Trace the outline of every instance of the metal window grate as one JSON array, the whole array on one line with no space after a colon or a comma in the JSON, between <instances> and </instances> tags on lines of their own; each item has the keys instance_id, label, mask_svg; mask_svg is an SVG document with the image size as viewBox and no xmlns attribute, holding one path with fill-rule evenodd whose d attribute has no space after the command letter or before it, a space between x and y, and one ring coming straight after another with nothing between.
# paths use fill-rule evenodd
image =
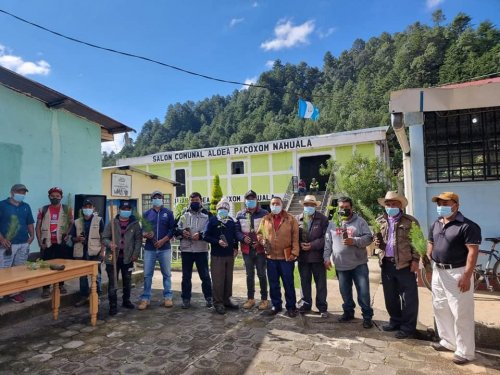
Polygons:
<instances>
[{"instance_id":1,"label":"metal window grate","mask_svg":"<svg viewBox=\"0 0 500 375\"><path fill-rule=\"evenodd\" d=\"M494 180L500 180L500 107L475 110L466 110L443 112L430 112L425 114L424 137L424 149L426 182L433 183Z\"/></svg>"}]
</instances>

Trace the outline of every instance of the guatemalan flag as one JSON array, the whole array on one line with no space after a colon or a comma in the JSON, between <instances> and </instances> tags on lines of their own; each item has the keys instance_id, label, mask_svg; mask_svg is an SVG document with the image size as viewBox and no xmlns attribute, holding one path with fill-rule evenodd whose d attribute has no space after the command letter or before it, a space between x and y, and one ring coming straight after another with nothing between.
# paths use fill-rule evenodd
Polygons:
<instances>
[{"instance_id":1,"label":"guatemalan flag","mask_svg":"<svg viewBox=\"0 0 500 375\"><path fill-rule=\"evenodd\" d=\"M314 106L311 102L303 100L304 99L299 99L298 102L298 116L301 118L316 120L319 118L320 113L318 108Z\"/></svg>"}]
</instances>

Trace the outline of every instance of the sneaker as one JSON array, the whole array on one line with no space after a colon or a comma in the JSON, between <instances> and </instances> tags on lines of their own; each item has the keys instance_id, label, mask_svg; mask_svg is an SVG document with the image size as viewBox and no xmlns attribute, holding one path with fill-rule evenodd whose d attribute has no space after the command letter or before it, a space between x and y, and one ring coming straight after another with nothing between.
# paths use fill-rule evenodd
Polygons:
<instances>
[{"instance_id":1,"label":"sneaker","mask_svg":"<svg viewBox=\"0 0 500 375\"><path fill-rule=\"evenodd\" d=\"M270 316L274 316L281 312L282 310L282 308L278 308L274 307L272 309L263 311L262 314L263 315Z\"/></svg>"},{"instance_id":2,"label":"sneaker","mask_svg":"<svg viewBox=\"0 0 500 375\"><path fill-rule=\"evenodd\" d=\"M213 307L213 301L211 297L207 297L209 298L206 298L206 307L209 308Z\"/></svg>"},{"instance_id":3,"label":"sneaker","mask_svg":"<svg viewBox=\"0 0 500 375\"><path fill-rule=\"evenodd\" d=\"M129 300L125 300L127 301L123 301L122 306L128 309L134 309L135 307L135 305Z\"/></svg>"},{"instance_id":4,"label":"sneaker","mask_svg":"<svg viewBox=\"0 0 500 375\"><path fill-rule=\"evenodd\" d=\"M173 307L173 303L172 299L167 298L165 299L164 300L164 307L169 308Z\"/></svg>"},{"instance_id":5,"label":"sneaker","mask_svg":"<svg viewBox=\"0 0 500 375\"><path fill-rule=\"evenodd\" d=\"M328 312L324 311L325 312L320 312L320 317L323 318L328 318L329 316Z\"/></svg>"},{"instance_id":6,"label":"sneaker","mask_svg":"<svg viewBox=\"0 0 500 375\"><path fill-rule=\"evenodd\" d=\"M17 294L11 297L11 301L15 303L23 303L25 302L25 298L20 294Z\"/></svg>"},{"instance_id":7,"label":"sneaker","mask_svg":"<svg viewBox=\"0 0 500 375\"><path fill-rule=\"evenodd\" d=\"M391 323L382 326L382 330L388 332L395 331L399 330L400 326L399 325L389 324Z\"/></svg>"},{"instance_id":8,"label":"sneaker","mask_svg":"<svg viewBox=\"0 0 500 375\"><path fill-rule=\"evenodd\" d=\"M268 300L261 300L258 307L259 310L268 310L270 305Z\"/></svg>"},{"instance_id":9,"label":"sneaker","mask_svg":"<svg viewBox=\"0 0 500 375\"><path fill-rule=\"evenodd\" d=\"M138 307L137 305L138 310L143 310L147 309L147 308L149 305L149 301L145 300L141 300L138 305Z\"/></svg>"},{"instance_id":10,"label":"sneaker","mask_svg":"<svg viewBox=\"0 0 500 375\"><path fill-rule=\"evenodd\" d=\"M249 299L243 304L243 308L246 309L250 309L255 306L255 300L253 299ZM259 308L260 310L260 306L259 304ZM261 303L262 305L262 300Z\"/></svg>"},{"instance_id":11,"label":"sneaker","mask_svg":"<svg viewBox=\"0 0 500 375\"><path fill-rule=\"evenodd\" d=\"M458 365L462 365L466 364L470 362L471 361L458 355L454 354L453 359L452 358L453 363L457 364Z\"/></svg>"},{"instance_id":12,"label":"sneaker","mask_svg":"<svg viewBox=\"0 0 500 375\"><path fill-rule=\"evenodd\" d=\"M187 309L191 307L190 302L190 300L186 299L184 299L181 306L182 309Z\"/></svg>"},{"instance_id":13,"label":"sneaker","mask_svg":"<svg viewBox=\"0 0 500 375\"><path fill-rule=\"evenodd\" d=\"M59 287L61 295L62 294L67 294L67 290L64 285L60 285Z\"/></svg>"},{"instance_id":14,"label":"sneaker","mask_svg":"<svg viewBox=\"0 0 500 375\"><path fill-rule=\"evenodd\" d=\"M293 309L291 310L287 310L285 314L287 316L291 318L293 318L297 317L298 311Z\"/></svg>"},{"instance_id":15,"label":"sneaker","mask_svg":"<svg viewBox=\"0 0 500 375\"><path fill-rule=\"evenodd\" d=\"M42 290L41 298L46 299L50 297L50 291L49 287L44 287Z\"/></svg>"},{"instance_id":16,"label":"sneaker","mask_svg":"<svg viewBox=\"0 0 500 375\"><path fill-rule=\"evenodd\" d=\"M239 309L239 305L234 303L231 301L227 302L229 303L224 304L224 307L227 309L235 310Z\"/></svg>"},{"instance_id":17,"label":"sneaker","mask_svg":"<svg viewBox=\"0 0 500 375\"><path fill-rule=\"evenodd\" d=\"M223 307L225 306L218 305L216 306L215 307L215 312L221 315L224 315L226 312L225 308Z\"/></svg>"},{"instance_id":18,"label":"sneaker","mask_svg":"<svg viewBox=\"0 0 500 375\"><path fill-rule=\"evenodd\" d=\"M446 348L446 347L442 345L438 342L433 342L431 345L432 348L437 351L441 352L452 351Z\"/></svg>"},{"instance_id":19,"label":"sneaker","mask_svg":"<svg viewBox=\"0 0 500 375\"><path fill-rule=\"evenodd\" d=\"M372 328L373 327L373 323L371 319L363 319L363 323L362 324L363 328L368 329Z\"/></svg>"},{"instance_id":20,"label":"sneaker","mask_svg":"<svg viewBox=\"0 0 500 375\"><path fill-rule=\"evenodd\" d=\"M344 313L336 320L339 322L344 323L354 319L354 316L349 314Z\"/></svg>"},{"instance_id":21,"label":"sneaker","mask_svg":"<svg viewBox=\"0 0 500 375\"><path fill-rule=\"evenodd\" d=\"M74 304L75 307L81 307L89 304L89 298L87 297L82 298L80 301L79 301Z\"/></svg>"}]
</instances>

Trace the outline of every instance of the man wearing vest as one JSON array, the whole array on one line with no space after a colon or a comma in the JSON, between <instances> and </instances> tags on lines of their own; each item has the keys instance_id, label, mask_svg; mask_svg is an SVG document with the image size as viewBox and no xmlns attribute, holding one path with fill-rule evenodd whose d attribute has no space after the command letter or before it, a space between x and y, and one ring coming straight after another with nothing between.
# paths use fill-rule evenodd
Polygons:
<instances>
[{"instance_id":1,"label":"man wearing vest","mask_svg":"<svg viewBox=\"0 0 500 375\"><path fill-rule=\"evenodd\" d=\"M61 203L63 196L63 190L58 187L54 187L48 190L48 197L51 205L47 205L39 209L36 226L36 234L41 252L42 260L59 259L68 259L70 250L66 244L66 238L71 228L73 214L71 209ZM43 286L42 298L48 298L50 294L49 291L50 286ZM59 285L61 294L67 293L63 281Z\"/></svg>"},{"instance_id":2,"label":"man wearing vest","mask_svg":"<svg viewBox=\"0 0 500 375\"><path fill-rule=\"evenodd\" d=\"M172 298L171 277L171 261L172 257L170 240L173 236L175 225L174 217L172 211L163 206L163 193L159 191L153 191L151 195L152 207L143 214L143 218L151 225L150 231L146 231L143 224L143 236L147 239L144 248L144 288L138 307L139 310L144 310L150 305L152 282L156 262L159 262L163 280L163 303L165 307L169 308L173 306Z\"/></svg>"},{"instance_id":3,"label":"man wearing vest","mask_svg":"<svg viewBox=\"0 0 500 375\"><path fill-rule=\"evenodd\" d=\"M70 234L74 244L73 257L76 259L96 261L102 261L102 244L101 235L104 228L103 219L96 214L94 204L88 199L83 202L81 213L81 217L75 220ZM87 275L80 277L80 292L82 299L74 305L77 307L82 306L88 303L90 292L89 284ZM101 268L99 263L98 267L97 286L98 295L101 295Z\"/></svg>"},{"instance_id":4,"label":"man wearing vest","mask_svg":"<svg viewBox=\"0 0 500 375\"><path fill-rule=\"evenodd\" d=\"M241 248L246 270L247 300L243 306L246 310L255 307L255 270L257 271L260 287L260 302L258 308L260 310L267 310L269 307L266 270L266 257L263 246L258 243L256 232L263 217L269 212L261 208L257 199L256 191L250 190L245 194L245 208L236 214L236 235L237 239L241 244Z\"/></svg>"},{"instance_id":5,"label":"man wearing vest","mask_svg":"<svg viewBox=\"0 0 500 375\"><path fill-rule=\"evenodd\" d=\"M102 236L103 238L103 243L106 247L105 262L106 260L106 271L108 275L109 285L108 289L109 307L109 315L117 315L117 284L118 274L121 273L123 286L122 306L128 309L135 309L134 305L130 300L131 295L132 273L134 262L138 258L142 244L142 230L139 222L132 214L132 208L129 201L121 201L119 208L119 214L112 218L106 226Z\"/></svg>"},{"instance_id":6,"label":"man wearing vest","mask_svg":"<svg viewBox=\"0 0 500 375\"><path fill-rule=\"evenodd\" d=\"M25 197L28 190L24 184L16 184L11 187L10 195L7 199L0 201L0 268L8 268L19 265L25 264L28 258L29 250L30 245L34 239L34 220L30 206L24 202ZM19 292L10 296L11 300L16 303L21 303L25 302L24 296Z\"/></svg>"}]
</instances>

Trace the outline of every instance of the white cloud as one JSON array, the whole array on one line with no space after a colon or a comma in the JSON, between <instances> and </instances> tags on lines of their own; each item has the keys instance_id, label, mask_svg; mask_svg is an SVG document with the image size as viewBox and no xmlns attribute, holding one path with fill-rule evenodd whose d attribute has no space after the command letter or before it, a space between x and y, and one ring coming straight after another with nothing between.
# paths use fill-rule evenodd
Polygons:
<instances>
[{"instance_id":1,"label":"white cloud","mask_svg":"<svg viewBox=\"0 0 500 375\"><path fill-rule=\"evenodd\" d=\"M259 3L256 1L255 0L252 4L252 8L253 7L255 8L259 6Z\"/></svg>"},{"instance_id":2,"label":"white cloud","mask_svg":"<svg viewBox=\"0 0 500 375\"><path fill-rule=\"evenodd\" d=\"M330 27L325 31L318 29L317 33L320 39L326 38L327 37L334 33L337 29L334 27Z\"/></svg>"},{"instance_id":3,"label":"white cloud","mask_svg":"<svg viewBox=\"0 0 500 375\"><path fill-rule=\"evenodd\" d=\"M253 77L245 79L244 83L247 84L243 86L242 86L240 90L246 90L250 87L248 86L246 85L254 84L257 82L258 77L256 76Z\"/></svg>"},{"instance_id":4,"label":"white cloud","mask_svg":"<svg viewBox=\"0 0 500 375\"><path fill-rule=\"evenodd\" d=\"M108 155L111 151L114 151L116 155L123 147L125 143L125 138L124 134L116 134L113 141L103 142L101 144L101 152L107 151Z\"/></svg>"},{"instance_id":5,"label":"white cloud","mask_svg":"<svg viewBox=\"0 0 500 375\"><path fill-rule=\"evenodd\" d=\"M268 60L267 62L266 60L265 66L268 68L272 68L274 66L275 60Z\"/></svg>"},{"instance_id":6,"label":"white cloud","mask_svg":"<svg viewBox=\"0 0 500 375\"><path fill-rule=\"evenodd\" d=\"M285 48L291 48L303 44L308 44L309 40L308 38L315 28L314 20L307 21L300 25L294 26L290 20L280 20L277 24L274 30L275 38L264 42L261 44L261 48L265 50L279 50Z\"/></svg>"},{"instance_id":7,"label":"white cloud","mask_svg":"<svg viewBox=\"0 0 500 375\"><path fill-rule=\"evenodd\" d=\"M443 0L426 0L426 5L428 9L434 8L438 6L445 1Z\"/></svg>"},{"instance_id":8,"label":"white cloud","mask_svg":"<svg viewBox=\"0 0 500 375\"><path fill-rule=\"evenodd\" d=\"M48 75L50 72L50 64L44 60L40 60L36 62L24 61L22 57L18 56L12 54L12 52L2 45L0 45L0 65L17 73L23 75Z\"/></svg>"},{"instance_id":9,"label":"white cloud","mask_svg":"<svg viewBox=\"0 0 500 375\"><path fill-rule=\"evenodd\" d=\"M234 18L232 19L231 20L229 26L232 27L236 26L238 24L243 22L244 20L244 18Z\"/></svg>"}]
</instances>

